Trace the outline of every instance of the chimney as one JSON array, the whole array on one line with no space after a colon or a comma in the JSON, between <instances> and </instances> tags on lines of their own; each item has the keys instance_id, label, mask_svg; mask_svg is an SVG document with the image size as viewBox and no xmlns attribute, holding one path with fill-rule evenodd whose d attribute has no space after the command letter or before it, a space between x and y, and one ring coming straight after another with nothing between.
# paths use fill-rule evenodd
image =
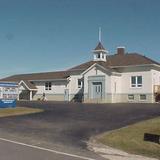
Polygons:
<instances>
[{"instance_id":1,"label":"chimney","mask_svg":"<svg viewBox=\"0 0 160 160\"><path fill-rule=\"evenodd\" d=\"M117 47L117 54L120 55L124 55L125 53L125 47Z\"/></svg>"}]
</instances>

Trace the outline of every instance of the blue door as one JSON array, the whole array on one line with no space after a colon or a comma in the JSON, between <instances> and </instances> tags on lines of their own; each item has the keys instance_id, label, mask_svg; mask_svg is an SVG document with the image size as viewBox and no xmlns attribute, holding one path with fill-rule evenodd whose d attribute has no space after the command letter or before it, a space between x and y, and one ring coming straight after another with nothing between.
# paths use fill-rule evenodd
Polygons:
<instances>
[{"instance_id":1,"label":"blue door","mask_svg":"<svg viewBox=\"0 0 160 160\"><path fill-rule=\"evenodd\" d=\"M93 87L92 85L93 90L91 91L93 91L92 96L93 94L93 99L101 99L102 97L102 82L93 82Z\"/></svg>"}]
</instances>

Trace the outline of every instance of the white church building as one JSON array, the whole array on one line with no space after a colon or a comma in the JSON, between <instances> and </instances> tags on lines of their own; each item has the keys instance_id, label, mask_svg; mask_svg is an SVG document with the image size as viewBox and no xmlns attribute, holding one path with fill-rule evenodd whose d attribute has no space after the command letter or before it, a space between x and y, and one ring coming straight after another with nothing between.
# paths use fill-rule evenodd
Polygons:
<instances>
[{"instance_id":1,"label":"white church building","mask_svg":"<svg viewBox=\"0 0 160 160\"><path fill-rule=\"evenodd\" d=\"M46 100L59 101L69 101L91 103L112 103L139 102L152 103L160 101L160 63L153 60L147 57L137 53L126 53L124 47L118 47L116 53L111 55L102 45L101 41L99 41L98 45L93 51L93 60L76 66L64 71L52 72L39 73L25 74L15 75L1 79L1 81L10 82L15 82L19 83L19 94L18 98L24 100L40 100L45 97Z\"/></svg>"}]
</instances>

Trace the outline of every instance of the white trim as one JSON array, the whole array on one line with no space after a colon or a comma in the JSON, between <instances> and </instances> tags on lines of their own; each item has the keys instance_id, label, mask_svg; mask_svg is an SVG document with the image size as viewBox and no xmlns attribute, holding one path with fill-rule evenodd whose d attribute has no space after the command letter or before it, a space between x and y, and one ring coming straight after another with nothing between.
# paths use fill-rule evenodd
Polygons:
<instances>
[{"instance_id":1,"label":"white trim","mask_svg":"<svg viewBox=\"0 0 160 160\"><path fill-rule=\"evenodd\" d=\"M121 48L125 49L127 47L123 46L117 46L117 49Z\"/></svg>"},{"instance_id":2,"label":"white trim","mask_svg":"<svg viewBox=\"0 0 160 160\"><path fill-rule=\"evenodd\" d=\"M10 139L0 138L1 141L12 143L14 144L23 146L32 148L45 151L61 155L63 155L67 156L81 159L86 160L95 160L95 159L87 157L77 155L64 152L62 152L55 150L50 149L37 146L28 144L15 141L9 140Z\"/></svg>"},{"instance_id":3,"label":"white trim","mask_svg":"<svg viewBox=\"0 0 160 160\"><path fill-rule=\"evenodd\" d=\"M141 75L134 75L130 77L130 88L133 89L141 89L143 86L143 76ZM132 77L133 77L137 78L134 80L136 80L135 87L132 87ZM140 87L137 86L141 84L138 84L138 83L138 77L142 77L142 83Z\"/></svg>"},{"instance_id":4,"label":"white trim","mask_svg":"<svg viewBox=\"0 0 160 160\"><path fill-rule=\"evenodd\" d=\"M68 76L66 79L43 79L37 80L39 79L35 80L27 80L30 82L34 82L35 81L36 82L47 81L47 82L52 81L61 81L59 80L63 81L67 81Z\"/></svg>"},{"instance_id":5,"label":"white trim","mask_svg":"<svg viewBox=\"0 0 160 160\"><path fill-rule=\"evenodd\" d=\"M46 81L44 85L45 89L45 91L51 91L52 89L52 82L50 81Z\"/></svg>"},{"instance_id":6,"label":"white trim","mask_svg":"<svg viewBox=\"0 0 160 160\"><path fill-rule=\"evenodd\" d=\"M33 91L37 91L39 89L32 89L28 87L26 83L25 83L22 79L19 83L20 86L22 82L26 87L28 90Z\"/></svg>"},{"instance_id":7,"label":"white trim","mask_svg":"<svg viewBox=\"0 0 160 160\"><path fill-rule=\"evenodd\" d=\"M95 53L100 52L106 53L110 53L106 50L102 49L98 50L94 50L91 52Z\"/></svg>"},{"instance_id":8,"label":"white trim","mask_svg":"<svg viewBox=\"0 0 160 160\"><path fill-rule=\"evenodd\" d=\"M154 64L143 64L141 65L133 65L119 66L112 66L109 68L124 68L128 67L126 68L131 67L131 68L134 67L142 67L151 66L155 66L160 68L160 65Z\"/></svg>"},{"instance_id":9,"label":"white trim","mask_svg":"<svg viewBox=\"0 0 160 160\"><path fill-rule=\"evenodd\" d=\"M121 74L117 72L113 72L108 69L105 68L97 63L95 63L92 65L87 69L83 72L81 74L83 75L93 68L93 67L97 66L106 71L107 72L108 72L114 75L118 75L121 76Z\"/></svg>"}]
</instances>

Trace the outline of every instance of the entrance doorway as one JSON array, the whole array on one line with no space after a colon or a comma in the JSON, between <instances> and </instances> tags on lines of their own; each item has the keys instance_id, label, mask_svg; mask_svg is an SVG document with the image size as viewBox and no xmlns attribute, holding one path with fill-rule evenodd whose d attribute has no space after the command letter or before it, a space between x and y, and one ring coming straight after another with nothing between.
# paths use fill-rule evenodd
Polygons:
<instances>
[{"instance_id":1,"label":"entrance doorway","mask_svg":"<svg viewBox=\"0 0 160 160\"><path fill-rule=\"evenodd\" d=\"M94 82L92 83L93 85L93 93L92 96L93 94L93 99L101 99L102 97L102 82Z\"/></svg>"},{"instance_id":2,"label":"entrance doorway","mask_svg":"<svg viewBox=\"0 0 160 160\"><path fill-rule=\"evenodd\" d=\"M90 102L95 102L99 103L103 101L105 98L105 76L103 75L98 75L94 76L89 76L88 79L88 100L92 101Z\"/></svg>"}]
</instances>

